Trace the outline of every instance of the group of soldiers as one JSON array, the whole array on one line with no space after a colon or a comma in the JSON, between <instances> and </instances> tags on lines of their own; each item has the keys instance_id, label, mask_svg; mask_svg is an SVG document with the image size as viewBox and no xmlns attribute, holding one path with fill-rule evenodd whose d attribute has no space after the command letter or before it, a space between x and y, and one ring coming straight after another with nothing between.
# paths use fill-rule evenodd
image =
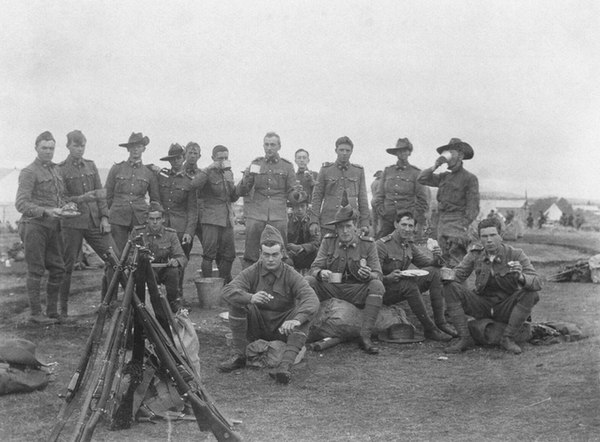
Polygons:
<instances>
[{"instance_id":1,"label":"group of soldiers","mask_svg":"<svg viewBox=\"0 0 600 442\"><path fill-rule=\"evenodd\" d=\"M485 219L477 225L478 241L472 242L467 230L479 213L478 179L463 166L474 154L471 145L456 138L437 149L438 156L433 166L422 171L407 162L414 145L405 137L386 151L398 160L384 170L373 192L372 207L378 219L374 231L363 166L349 162L355 146L348 136L335 141L336 161L324 163L318 173L308 170L309 152L301 148L294 153L297 169L279 154L282 140L272 131L263 138L264 155L252 161L235 184L226 146L214 146L211 165L201 170L197 165L201 150L195 142L184 147L174 144L162 160L171 162L170 170L142 164L141 157L150 139L137 132L124 144L130 158L113 166L106 181L106 198L93 198L102 187L93 162L82 159L86 139L78 130L67 135L68 159L56 166L51 162L56 141L48 131L36 139L37 160L21 172L17 208L23 215L21 227L28 266L27 286L33 320L42 323L66 319L70 256L85 237L102 257L106 251L110 231L116 249L121 251L128 238L141 238L166 265L158 279L164 284L173 310L180 306L183 269L187 263L194 236L202 241L202 274L211 275L214 261L226 283L222 295L229 305L229 324L232 331L233 356L219 367L226 373L246 366L246 343L255 339L282 340L287 343L280 365L270 374L280 383L289 383L292 364L304 343L321 301L336 297L363 309L359 345L368 355L380 352L371 335L381 307L406 300L423 327L426 338L438 341L456 340L444 349L455 354L475 344L467 326L467 315L495 320L505 324L501 346L516 355L522 351L514 340L517 330L527 319L539 298L540 280L525 253L502 242L502 226L493 219ZM232 204L240 197L244 202L245 242L241 272L232 280L231 269L235 257ZM427 251L414 243L415 234L422 235L429 207L428 187L438 187L437 241L431 241ZM46 316L41 313L39 283L46 267L49 271ZM64 201L77 202L82 215L66 220L60 209ZM429 316L421 295L429 290L434 319ZM468 289L464 282L474 270L476 277L475 289ZM427 270L423 277L407 271L411 265ZM445 172L435 173L442 164L448 165ZM56 299L59 292L61 312L57 312ZM62 253L61 223L65 249Z\"/></svg>"}]
</instances>

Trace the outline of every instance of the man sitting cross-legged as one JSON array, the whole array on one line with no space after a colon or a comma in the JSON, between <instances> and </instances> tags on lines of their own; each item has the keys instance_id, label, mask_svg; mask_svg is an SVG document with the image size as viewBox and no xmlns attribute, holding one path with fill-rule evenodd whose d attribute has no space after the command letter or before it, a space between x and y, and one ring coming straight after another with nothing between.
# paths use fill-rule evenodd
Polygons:
<instances>
[{"instance_id":1,"label":"man sitting cross-legged","mask_svg":"<svg viewBox=\"0 0 600 442\"><path fill-rule=\"evenodd\" d=\"M444 350L448 353L459 353L475 344L470 334L465 313L478 319L487 318L506 324L500 344L506 350L515 354L520 354L522 350L516 343L514 339L517 332L530 315L533 307L539 300L538 292L541 288L541 280L526 254L522 250L503 243L500 224L496 218L482 220L477 227L481 244L475 244L455 269L454 281L447 282L443 289L449 316L459 335L459 339ZM476 275L475 289L469 289L462 284L474 270Z\"/></svg>"},{"instance_id":2,"label":"man sitting cross-legged","mask_svg":"<svg viewBox=\"0 0 600 442\"><path fill-rule=\"evenodd\" d=\"M271 225L266 225L260 239L260 260L246 268L223 289L223 297L229 305L229 324L232 334L233 358L219 366L220 372L227 372L246 367L246 349L248 342L259 339L272 340L279 340L287 342L280 364L271 373L278 383L287 384L291 378L290 369L307 338L310 322L316 314L319 307L319 301L314 291L302 277L290 266L282 262L284 241L279 231Z\"/></svg>"}]
</instances>

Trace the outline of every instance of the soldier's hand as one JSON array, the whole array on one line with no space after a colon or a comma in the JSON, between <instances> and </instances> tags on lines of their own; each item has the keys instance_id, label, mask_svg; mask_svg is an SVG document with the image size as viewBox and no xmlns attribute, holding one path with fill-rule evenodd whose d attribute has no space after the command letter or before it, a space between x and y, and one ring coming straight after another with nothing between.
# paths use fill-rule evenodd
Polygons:
<instances>
[{"instance_id":1,"label":"soldier's hand","mask_svg":"<svg viewBox=\"0 0 600 442\"><path fill-rule=\"evenodd\" d=\"M61 208L51 208L47 209L44 209L44 213L47 217L54 218L60 218L61 216Z\"/></svg>"},{"instance_id":2,"label":"soldier's hand","mask_svg":"<svg viewBox=\"0 0 600 442\"><path fill-rule=\"evenodd\" d=\"M106 217L102 217L100 223L100 229L101 233L106 234L110 233L111 231L111 226L107 218Z\"/></svg>"},{"instance_id":3,"label":"soldier's hand","mask_svg":"<svg viewBox=\"0 0 600 442\"><path fill-rule=\"evenodd\" d=\"M273 296L264 291L260 291L252 295L251 300L250 302L254 304L264 304L268 303L272 298L273 300Z\"/></svg>"},{"instance_id":4,"label":"soldier's hand","mask_svg":"<svg viewBox=\"0 0 600 442\"><path fill-rule=\"evenodd\" d=\"M170 258L167 263L167 266L170 267L179 267L179 262L178 260L174 258Z\"/></svg>"},{"instance_id":5,"label":"soldier's hand","mask_svg":"<svg viewBox=\"0 0 600 442\"><path fill-rule=\"evenodd\" d=\"M400 281L403 277L402 273L401 275L401 270L397 269L394 269L389 275L389 276L392 280L392 281L396 282Z\"/></svg>"},{"instance_id":6,"label":"soldier's hand","mask_svg":"<svg viewBox=\"0 0 600 442\"><path fill-rule=\"evenodd\" d=\"M311 223L309 227L309 231L310 235L315 236L319 235L320 231L320 227L318 223Z\"/></svg>"},{"instance_id":7,"label":"soldier's hand","mask_svg":"<svg viewBox=\"0 0 600 442\"><path fill-rule=\"evenodd\" d=\"M431 251L434 257L442 258L442 251L439 245L437 245L433 247Z\"/></svg>"},{"instance_id":8,"label":"soldier's hand","mask_svg":"<svg viewBox=\"0 0 600 442\"><path fill-rule=\"evenodd\" d=\"M361 236L369 236L370 232L370 227L368 226L364 226L360 228L361 234Z\"/></svg>"},{"instance_id":9,"label":"soldier's hand","mask_svg":"<svg viewBox=\"0 0 600 442\"><path fill-rule=\"evenodd\" d=\"M281 326L278 330L280 334L284 335L288 335L293 332L294 328L295 328L301 325L300 321L296 320L286 320Z\"/></svg>"},{"instance_id":10,"label":"soldier's hand","mask_svg":"<svg viewBox=\"0 0 600 442\"><path fill-rule=\"evenodd\" d=\"M332 271L330 270L324 269L322 270L321 270L319 274L320 274L322 281L327 282L329 282L330 277L332 273Z\"/></svg>"},{"instance_id":11,"label":"soldier's hand","mask_svg":"<svg viewBox=\"0 0 600 442\"><path fill-rule=\"evenodd\" d=\"M292 253L296 254L303 250L303 247L299 245L291 243L288 243L287 247L288 251L292 252Z\"/></svg>"},{"instance_id":12,"label":"soldier's hand","mask_svg":"<svg viewBox=\"0 0 600 442\"><path fill-rule=\"evenodd\" d=\"M437 158L434 164L434 169L435 169L439 168L442 164L446 162L446 159L443 157L441 156Z\"/></svg>"},{"instance_id":13,"label":"soldier's hand","mask_svg":"<svg viewBox=\"0 0 600 442\"><path fill-rule=\"evenodd\" d=\"M360 267L358 270L358 274L363 280L371 279L371 268L367 266L365 267Z\"/></svg>"},{"instance_id":14,"label":"soldier's hand","mask_svg":"<svg viewBox=\"0 0 600 442\"><path fill-rule=\"evenodd\" d=\"M191 243L192 239L191 235L187 233L185 233L182 237L182 244L187 244Z\"/></svg>"}]
</instances>

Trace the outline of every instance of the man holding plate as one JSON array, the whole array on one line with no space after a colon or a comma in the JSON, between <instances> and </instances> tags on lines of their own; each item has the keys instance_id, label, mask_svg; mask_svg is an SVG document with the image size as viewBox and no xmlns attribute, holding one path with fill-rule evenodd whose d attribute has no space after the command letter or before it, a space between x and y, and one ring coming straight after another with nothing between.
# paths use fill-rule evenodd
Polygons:
<instances>
[{"instance_id":1,"label":"man holding plate","mask_svg":"<svg viewBox=\"0 0 600 442\"><path fill-rule=\"evenodd\" d=\"M451 339L450 335L455 336L455 332L448 325L444 316L444 303L438 266L440 265L442 252L438 244L432 247L433 258L417 247L413 241L416 224L414 216L411 212L405 211L398 214L394 223L394 232L377 240L376 245L383 273L383 283L385 287L385 293L383 299L383 304L390 305L406 300L412 311L422 324L426 338L438 341L447 341ZM429 290L431 303L435 321L435 324L427 313L422 297L421 291ZM413 269L407 269L411 264L427 270Z\"/></svg>"}]
</instances>

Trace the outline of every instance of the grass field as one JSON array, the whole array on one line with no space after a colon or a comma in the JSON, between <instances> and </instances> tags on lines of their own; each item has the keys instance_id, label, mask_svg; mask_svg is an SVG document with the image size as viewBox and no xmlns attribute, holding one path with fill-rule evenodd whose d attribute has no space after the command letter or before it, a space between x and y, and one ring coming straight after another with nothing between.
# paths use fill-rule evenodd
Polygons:
<instances>
[{"instance_id":1,"label":"grass field","mask_svg":"<svg viewBox=\"0 0 600 442\"><path fill-rule=\"evenodd\" d=\"M600 439L600 289L599 285L576 283L547 283L532 317L534 321L564 320L578 324L588 337L582 341L543 346L526 345L522 356L510 355L497 348L477 348L458 355L444 355L443 344L431 342L403 345L383 343L381 355L369 356L359 350L355 343L345 343L321 353L308 352L304 361L295 368L291 385L279 386L262 370L244 370L229 374L218 374L215 366L228 355L225 339L227 328L216 315L223 309L207 310L193 309L192 318L197 325L204 382L226 416L243 422L235 427L246 441L359 441L432 440L503 441L530 440L553 441ZM19 267L14 266L10 274L4 273L0 293L0 337L22 336L37 343L39 354L53 363L54 380L45 391L0 398L0 441L45 440L62 403L56 394L64 391L94 318L92 312L98 296L99 282L97 271L76 272L71 304L79 319L75 326L35 328L26 323L26 303ZM117 441L214 440L212 434L199 432L195 422L138 423L128 431L110 432L101 422L94 435L95 440ZM536 265L541 274L550 274L557 268L554 262ZM185 287L192 292L193 288L189 280ZM570 247L574 242L563 238Z\"/></svg>"}]
</instances>

